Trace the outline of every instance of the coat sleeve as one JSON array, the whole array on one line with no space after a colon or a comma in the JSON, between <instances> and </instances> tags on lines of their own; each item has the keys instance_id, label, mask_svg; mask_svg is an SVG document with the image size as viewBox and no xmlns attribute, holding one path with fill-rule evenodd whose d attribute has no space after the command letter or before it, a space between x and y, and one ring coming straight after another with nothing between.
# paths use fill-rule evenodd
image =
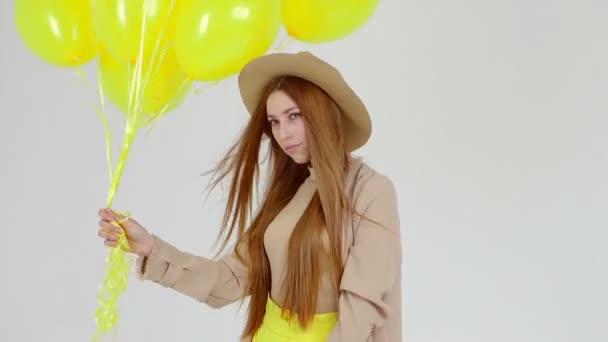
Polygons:
<instances>
[{"instance_id":1,"label":"coat sleeve","mask_svg":"<svg viewBox=\"0 0 608 342\"><path fill-rule=\"evenodd\" d=\"M137 263L138 277L143 280L150 280L165 287L170 288L195 299L214 308L219 308L237 301L246 296L248 277L247 267L237 258L234 252L226 255L218 260L213 260L181 251L158 237L154 236L155 241L154 246L149 256L138 258ZM240 253L246 258L247 254Z\"/></svg>"},{"instance_id":2,"label":"coat sleeve","mask_svg":"<svg viewBox=\"0 0 608 342\"><path fill-rule=\"evenodd\" d=\"M396 192L392 182L385 176L375 173L363 186L355 205L356 213L362 214L363 218L353 218L355 222L354 243L350 248L345 263L344 273L341 280L338 307L338 322L328 337L327 342L363 342L367 341L373 330L382 326L391 313L389 307L384 300L385 295L394 285L401 271L402 250L401 246L400 229Z\"/></svg>"}]
</instances>

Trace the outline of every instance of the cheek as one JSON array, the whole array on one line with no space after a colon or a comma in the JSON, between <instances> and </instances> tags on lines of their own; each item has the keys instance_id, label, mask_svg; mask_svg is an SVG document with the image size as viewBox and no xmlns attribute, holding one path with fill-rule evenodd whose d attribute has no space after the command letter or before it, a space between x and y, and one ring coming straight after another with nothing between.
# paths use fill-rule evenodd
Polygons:
<instances>
[{"instance_id":1,"label":"cheek","mask_svg":"<svg viewBox=\"0 0 608 342\"><path fill-rule=\"evenodd\" d=\"M299 140L305 143L307 143L307 128L305 123L304 120L299 120L297 129L298 133L298 136Z\"/></svg>"}]
</instances>

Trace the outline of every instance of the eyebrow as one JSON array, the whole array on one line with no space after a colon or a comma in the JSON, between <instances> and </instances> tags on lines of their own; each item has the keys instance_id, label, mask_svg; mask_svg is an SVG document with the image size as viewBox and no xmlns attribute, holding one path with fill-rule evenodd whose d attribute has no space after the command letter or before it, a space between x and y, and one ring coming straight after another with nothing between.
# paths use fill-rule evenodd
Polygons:
<instances>
[{"instance_id":1,"label":"eyebrow","mask_svg":"<svg viewBox=\"0 0 608 342\"><path fill-rule=\"evenodd\" d=\"M296 106L292 106L294 107L291 107L287 109L285 109L282 113L282 114L286 114L292 110L294 109L298 109L298 107ZM267 117L270 118L274 118L276 117L272 114L268 114Z\"/></svg>"}]
</instances>

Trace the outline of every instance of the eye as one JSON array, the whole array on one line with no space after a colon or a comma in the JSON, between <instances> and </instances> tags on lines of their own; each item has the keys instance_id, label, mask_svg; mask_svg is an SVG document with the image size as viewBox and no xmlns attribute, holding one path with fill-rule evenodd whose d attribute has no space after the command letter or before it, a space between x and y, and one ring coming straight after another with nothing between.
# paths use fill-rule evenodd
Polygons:
<instances>
[{"instance_id":1,"label":"eye","mask_svg":"<svg viewBox=\"0 0 608 342\"><path fill-rule=\"evenodd\" d=\"M274 119L270 119L272 120L269 120L270 126L275 126L278 122L278 121Z\"/></svg>"},{"instance_id":2,"label":"eye","mask_svg":"<svg viewBox=\"0 0 608 342\"><path fill-rule=\"evenodd\" d=\"M291 120L292 118L292 120L296 118L301 116L301 113L295 112L293 114L292 112L289 116Z\"/></svg>"}]
</instances>

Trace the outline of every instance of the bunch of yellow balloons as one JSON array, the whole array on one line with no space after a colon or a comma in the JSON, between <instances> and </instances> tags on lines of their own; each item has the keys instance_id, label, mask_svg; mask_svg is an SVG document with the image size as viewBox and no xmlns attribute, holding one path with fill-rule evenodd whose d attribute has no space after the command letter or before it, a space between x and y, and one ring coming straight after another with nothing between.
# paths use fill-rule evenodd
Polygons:
<instances>
[{"instance_id":1,"label":"bunch of yellow balloons","mask_svg":"<svg viewBox=\"0 0 608 342\"><path fill-rule=\"evenodd\" d=\"M123 144L116 168L112 170L109 128L105 120L106 144L111 183L106 206L111 207L131 145L139 129L180 105L188 95L193 81L216 82L239 72L246 63L266 53L276 39L282 26L294 40L311 43L331 42L351 34L364 24L374 12L379 0L15 0L14 12L17 31L28 49L47 63L62 67L78 67L98 57L98 81L102 100L106 98L125 114L127 120ZM99 293L100 307L95 315L97 326L96 340L116 325L118 318L116 299L125 291L129 268L123 254L129 245L121 234L122 248L112 249L107 259L107 276Z\"/></svg>"},{"instance_id":2,"label":"bunch of yellow balloons","mask_svg":"<svg viewBox=\"0 0 608 342\"><path fill-rule=\"evenodd\" d=\"M121 109L147 112L173 108L184 98L192 81L218 81L239 72L248 61L265 53L275 40L282 25L290 36L302 42L317 43L333 41L349 35L363 25L373 13L379 0L15 0L15 14L17 30L26 46L43 60L54 65L68 67L82 65L100 56L99 68L109 99ZM142 107L136 108L135 99Z\"/></svg>"}]
</instances>

